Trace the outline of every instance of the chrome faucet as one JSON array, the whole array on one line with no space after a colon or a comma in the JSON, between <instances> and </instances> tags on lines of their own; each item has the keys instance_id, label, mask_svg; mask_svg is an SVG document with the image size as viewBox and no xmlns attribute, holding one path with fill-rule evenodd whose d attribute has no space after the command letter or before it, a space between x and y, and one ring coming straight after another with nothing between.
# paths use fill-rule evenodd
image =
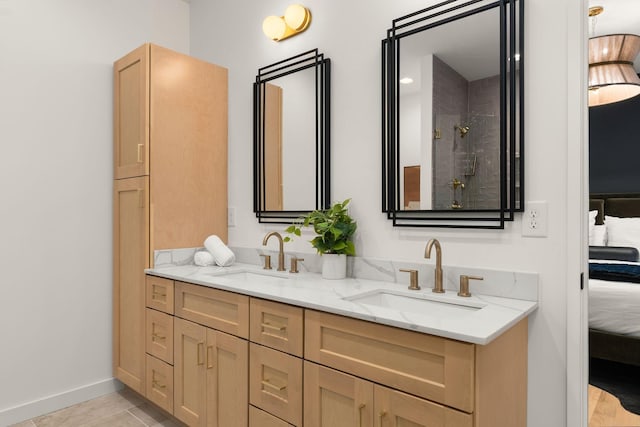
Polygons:
<instances>
[{"instance_id":1,"label":"chrome faucet","mask_svg":"<svg viewBox=\"0 0 640 427\"><path fill-rule=\"evenodd\" d=\"M277 232L274 231L269 233L264 237L263 242L263 246L266 246L268 241L271 236L276 236L279 241L279 245L278 266L277 271L285 271L284 262L284 244L282 236Z\"/></svg>"},{"instance_id":2,"label":"chrome faucet","mask_svg":"<svg viewBox=\"0 0 640 427\"><path fill-rule=\"evenodd\" d=\"M443 284L442 260L442 256L441 245L437 239L430 239L427 244L425 250L425 258L430 259L431 251L432 248L435 244L436 250L436 257L435 280L434 287L431 292L440 293L444 293Z\"/></svg>"}]
</instances>

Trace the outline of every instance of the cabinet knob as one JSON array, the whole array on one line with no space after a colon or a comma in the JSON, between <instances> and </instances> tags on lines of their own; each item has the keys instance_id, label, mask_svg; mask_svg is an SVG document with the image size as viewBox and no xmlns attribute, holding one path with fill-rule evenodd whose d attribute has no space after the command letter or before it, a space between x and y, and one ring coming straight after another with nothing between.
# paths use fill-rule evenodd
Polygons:
<instances>
[{"instance_id":1,"label":"cabinet knob","mask_svg":"<svg viewBox=\"0 0 640 427\"><path fill-rule=\"evenodd\" d=\"M461 275L460 278L460 287L459 291L457 295L463 297L470 297L471 295L470 291L469 290L469 280L483 280L483 277L475 276Z\"/></svg>"}]
</instances>

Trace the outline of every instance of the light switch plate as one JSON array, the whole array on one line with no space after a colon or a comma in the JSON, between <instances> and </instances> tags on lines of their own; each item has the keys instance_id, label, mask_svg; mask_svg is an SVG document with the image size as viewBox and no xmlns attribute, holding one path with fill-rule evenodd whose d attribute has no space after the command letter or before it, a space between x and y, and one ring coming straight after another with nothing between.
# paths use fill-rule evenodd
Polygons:
<instances>
[{"instance_id":1,"label":"light switch plate","mask_svg":"<svg viewBox=\"0 0 640 427\"><path fill-rule=\"evenodd\" d=\"M531 201L529 202L525 202L525 208L522 219L522 236L529 237L547 237L548 211L548 206L546 201Z\"/></svg>"}]
</instances>

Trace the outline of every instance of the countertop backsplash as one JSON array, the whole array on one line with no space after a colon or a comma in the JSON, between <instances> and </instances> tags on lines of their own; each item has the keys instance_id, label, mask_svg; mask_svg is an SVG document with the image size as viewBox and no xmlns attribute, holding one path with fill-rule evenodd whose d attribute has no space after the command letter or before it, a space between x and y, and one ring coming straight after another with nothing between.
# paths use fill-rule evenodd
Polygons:
<instances>
[{"instance_id":1,"label":"countertop backsplash","mask_svg":"<svg viewBox=\"0 0 640 427\"><path fill-rule=\"evenodd\" d=\"M533 301L538 301L538 274L536 273L474 268L458 266L443 265L443 282L445 290L458 290L460 275L478 276L483 277L484 281L472 281L471 291L479 294ZM404 284L409 285L409 274L398 270L403 269L416 269L419 273L419 285L423 288L433 287L435 260L426 260L422 262L398 261L359 257L348 257L347 272L347 277ZM154 268L159 268L193 264L193 257L196 252L206 248L185 248L169 250L159 250L154 252ZM265 254L271 255L272 260L277 259L278 251L262 248L230 247L236 256L236 262L255 265L262 265L263 261L260 255ZM288 252L285 255L285 266L290 266L290 258L294 256L305 259L297 264L300 272L321 273L322 265L322 258L319 254Z\"/></svg>"}]
</instances>

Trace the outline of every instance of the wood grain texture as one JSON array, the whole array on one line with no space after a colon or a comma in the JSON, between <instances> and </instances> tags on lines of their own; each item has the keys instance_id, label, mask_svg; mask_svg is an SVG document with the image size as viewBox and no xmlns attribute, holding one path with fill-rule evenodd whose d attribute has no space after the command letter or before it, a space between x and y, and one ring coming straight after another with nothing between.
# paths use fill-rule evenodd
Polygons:
<instances>
[{"instance_id":1,"label":"wood grain texture","mask_svg":"<svg viewBox=\"0 0 640 427\"><path fill-rule=\"evenodd\" d=\"M148 354L146 356L146 397L152 402L170 414L173 414L173 406L174 396L173 391L174 377L173 366Z\"/></svg>"},{"instance_id":2,"label":"wood grain texture","mask_svg":"<svg viewBox=\"0 0 640 427\"><path fill-rule=\"evenodd\" d=\"M589 384L588 393L588 427L636 427L640 426L640 416L627 411L621 405L619 399L607 392Z\"/></svg>"},{"instance_id":3,"label":"wood grain texture","mask_svg":"<svg viewBox=\"0 0 640 427\"><path fill-rule=\"evenodd\" d=\"M202 246L205 238L212 234L218 235L223 241L227 241L227 102L227 69L151 44L150 63L151 74L150 91L150 159L153 250Z\"/></svg>"},{"instance_id":4,"label":"wood grain texture","mask_svg":"<svg viewBox=\"0 0 640 427\"><path fill-rule=\"evenodd\" d=\"M250 343L249 374L249 395L250 403L298 427L302 427L302 395L303 367L301 359L254 343Z\"/></svg>"},{"instance_id":5,"label":"wood grain texture","mask_svg":"<svg viewBox=\"0 0 640 427\"><path fill-rule=\"evenodd\" d=\"M249 322L249 297L234 293L182 282L175 282L175 315L221 331L244 338L248 338Z\"/></svg>"},{"instance_id":6,"label":"wood grain texture","mask_svg":"<svg viewBox=\"0 0 640 427\"><path fill-rule=\"evenodd\" d=\"M207 394L207 427L248 427L248 368L249 358L248 341L222 332L207 329L206 358Z\"/></svg>"},{"instance_id":7,"label":"wood grain texture","mask_svg":"<svg viewBox=\"0 0 640 427\"><path fill-rule=\"evenodd\" d=\"M149 134L149 45L145 44L118 60L114 64L114 179L120 179L148 175Z\"/></svg>"},{"instance_id":8,"label":"wood grain texture","mask_svg":"<svg viewBox=\"0 0 640 427\"><path fill-rule=\"evenodd\" d=\"M174 314L174 280L148 275L146 277L146 306L150 308L170 314Z\"/></svg>"},{"instance_id":9,"label":"wood grain texture","mask_svg":"<svg viewBox=\"0 0 640 427\"><path fill-rule=\"evenodd\" d=\"M304 316L302 308L276 302L269 301L256 298L251 298L250 303L250 340L257 343L300 357L303 355L303 334L304 332L303 321Z\"/></svg>"},{"instance_id":10,"label":"wood grain texture","mask_svg":"<svg viewBox=\"0 0 640 427\"><path fill-rule=\"evenodd\" d=\"M142 177L114 181L113 248L113 362L114 376L137 392L144 394L145 356L144 342L145 330L145 280L144 269L148 267L148 185L148 178Z\"/></svg>"},{"instance_id":11,"label":"wood grain texture","mask_svg":"<svg viewBox=\"0 0 640 427\"><path fill-rule=\"evenodd\" d=\"M305 359L310 360L377 382L468 412L473 412L474 398L474 345L457 341L311 310L305 310Z\"/></svg>"},{"instance_id":12,"label":"wood grain texture","mask_svg":"<svg viewBox=\"0 0 640 427\"><path fill-rule=\"evenodd\" d=\"M147 308L146 315L145 349L147 353L169 364L173 364L174 346L173 341L174 337L173 316L162 312Z\"/></svg>"},{"instance_id":13,"label":"wood grain texture","mask_svg":"<svg viewBox=\"0 0 640 427\"><path fill-rule=\"evenodd\" d=\"M249 411L249 427L291 427L291 424L287 423L272 415L253 406L250 406Z\"/></svg>"},{"instance_id":14,"label":"wood grain texture","mask_svg":"<svg viewBox=\"0 0 640 427\"><path fill-rule=\"evenodd\" d=\"M204 358L206 339L206 327L178 318L174 318L174 344L175 348L174 359L174 414L177 418L191 426L206 426L206 376Z\"/></svg>"},{"instance_id":15,"label":"wood grain texture","mask_svg":"<svg viewBox=\"0 0 640 427\"><path fill-rule=\"evenodd\" d=\"M528 323L526 318L486 345L476 345L476 352L476 422L478 426L507 427L525 427L527 422L527 361Z\"/></svg>"},{"instance_id":16,"label":"wood grain texture","mask_svg":"<svg viewBox=\"0 0 640 427\"><path fill-rule=\"evenodd\" d=\"M372 426L374 421L374 388L373 383L336 370L321 366L311 362L304 361L304 427L335 427Z\"/></svg>"}]
</instances>

